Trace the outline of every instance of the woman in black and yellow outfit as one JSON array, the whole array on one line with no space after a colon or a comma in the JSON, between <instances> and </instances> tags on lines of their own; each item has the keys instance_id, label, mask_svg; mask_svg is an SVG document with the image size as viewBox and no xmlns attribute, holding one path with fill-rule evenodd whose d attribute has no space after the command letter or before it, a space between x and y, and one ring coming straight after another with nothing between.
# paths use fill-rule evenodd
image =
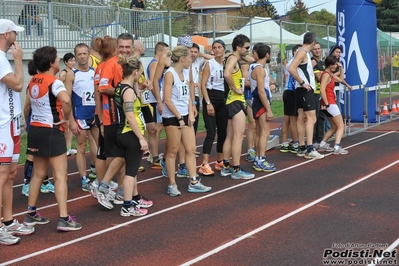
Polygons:
<instances>
[{"instance_id":1,"label":"woman in black and yellow outfit","mask_svg":"<svg viewBox=\"0 0 399 266\"><path fill-rule=\"evenodd\" d=\"M119 56L118 62L122 67L123 71L122 80L115 88L115 101L120 115L118 133L117 139L120 146L124 151L126 174L123 182L124 192L124 202L120 212L121 216L141 216L147 214L147 210L142 208L146 208L151 207L153 203L145 198L138 194L137 185L137 175L141 160L144 151L148 150L148 145L144 136L145 124L141 109L141 103L138 88L138 80L141 75L142 69L142 63L135 57L127 57Z\"/></svg>"}]
</instances>

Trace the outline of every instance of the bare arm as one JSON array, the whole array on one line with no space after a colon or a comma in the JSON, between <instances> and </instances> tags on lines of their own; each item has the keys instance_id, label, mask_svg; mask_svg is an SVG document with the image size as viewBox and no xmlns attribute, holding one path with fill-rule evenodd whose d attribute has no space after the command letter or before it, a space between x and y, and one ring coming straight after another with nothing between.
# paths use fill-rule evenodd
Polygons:
<instances>
[{"instance_id":1,"label":"bare arm","mask_svg":"<svg viewBox=\"0 0 399 266\"><path fill-rule=\"evenodd\" d=\"M329 75L326 74L321 76L320 87L320 91L323 102L327 105L329 104L327 98L326 92L326 88L331 79Z\"/></svg>"},{"instance_id":2,"label":"bare arm","mask_svg":"<svg viewBox=\"0 0 399 266\"><path fill-rule=\"evenodd\" d=\"M4 76L1 80L6 86L17 92L21 92L23 88L23 68L22 59L23 53L21 48L17 42L14 42L14 45L11 46L11 50L14 61L14 73L11 72Z\"/></svg>"}]
</instances>

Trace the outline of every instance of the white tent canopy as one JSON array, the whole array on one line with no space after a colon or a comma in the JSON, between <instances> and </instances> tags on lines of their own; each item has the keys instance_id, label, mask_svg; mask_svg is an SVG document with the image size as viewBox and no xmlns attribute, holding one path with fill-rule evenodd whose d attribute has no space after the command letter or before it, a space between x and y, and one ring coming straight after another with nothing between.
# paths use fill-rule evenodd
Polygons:
<instances>
[{"instance_id":1,"label":"white tent canopy","mask_svg":"<svg viewBox=\"0 0 399 266\"><path fill-rule=\"evenodd\" d=\"M262 42L270 44L276 44L280 43L280 27L275 21L270 18L254 17L251 21L239 30L232 33L219 38L217 38L223 40L228 48L226 49L230 49L233 40L235 36L239 34L243 34L251 38L252 43ZM301 37L286 30L282 28L282 44L300 44L304 41ZM212 44L213 40L209 39L209 44ZM252 36L250 35L252 31Z\"/></svg>"}]
</instances>

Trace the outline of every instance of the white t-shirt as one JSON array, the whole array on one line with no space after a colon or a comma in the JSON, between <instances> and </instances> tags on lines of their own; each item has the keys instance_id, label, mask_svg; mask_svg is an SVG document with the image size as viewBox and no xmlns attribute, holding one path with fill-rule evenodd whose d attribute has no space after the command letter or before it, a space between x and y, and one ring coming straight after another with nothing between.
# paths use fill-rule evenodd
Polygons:
<instances>
[{"instance_id":1,"label":"white t-shirt","mask_svg":"<svg viewBox=\"0 0 399 266\"><path fill-rule=\"evenodd\" d=\"M173 81L171 97L173 104L179 113L183 116L187 115L189 110L188 106L190 97L189 88L189 72L183 70L184 81L181 81L178 74L173 67L169 67L165 74L171 72L173 76ZM162 113L162 117L167 118L175 117L175 116L164 103L164 108Z\"/></svg>"},{"instance_id":2,"label":"white t-shirt","mask_svg":"<svg viewBox=\"0 0 399 266\"><path fill-rule=\"evenodd\" d=\"M21 103L19 93L6 86L1 80L8 74L14 72L12 67L6 56L6 52L0 51L0 129L6 125L13 119L20 119L22 112Z\"/></svg>"},{"instance_id":3,"label":"white t-shirt","mask_svg":"<svg viewBox=\"0 0 399 266\"><path fill-rule=\"evenodd\" d=\"M194 61L193 61L191 66L192 72L192 76L194 84L195 83L199 83L200 81L200 73L204 64L205 60L203 57L199 57ZM196 86L195 91L195 96L199 96L198 88Z\"/></svg>"}]
</instances>

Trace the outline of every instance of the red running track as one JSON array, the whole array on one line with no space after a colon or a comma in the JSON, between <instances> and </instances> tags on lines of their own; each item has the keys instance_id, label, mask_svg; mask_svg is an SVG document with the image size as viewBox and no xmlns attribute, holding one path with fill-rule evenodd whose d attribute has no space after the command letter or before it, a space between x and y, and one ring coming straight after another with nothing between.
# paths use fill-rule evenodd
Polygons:
<instances>
[{"instance_id":1,"label":"red running track","mask_svg":"<svg viewBox=\"0 0 399 266\"><path fill-rule=\"evenodd\" d=\"M229 177L202 177L203 183L213 187L211 192L204 194L191 194L184 189L188 182L185 178L176 180L183 196L171 197L166 194L167 179L160 176L160 171L150 170L149 163L142 161L147 170L139 175L139 192L155 202L148 215L138 218L128 218L119 216L120 206L108 211L87 193L82 192L73 157L69 159L69 211L83 224L83 229L75 232L61 233L56 231L58 212L54 195L40 195L38 206L42 214L53 219L48 225L37 225L34 235L22 237L20 245L0 247L0 265L130 265L279 265L323 265L323 252L335 243L380 243L389 246L399 238L399 225L397 221L399 184L396 179L399 171L399 121L395 121L343 139L342 145L349 150L349 154L337 156L330 154L323 160L307 160L291 154L282 154L277 148L267 152L268 160L274 162L277 168L276 173L256 173L255 179L244 181L233 180ZM18 174L14 192L14 216L22 222L26 210L27 198L21 194L22 167ZM252 166L242 158L242 166L250 171ZM199 133L197 145L202 144L204 133ZM203 161L198 157L197 166ZM276 122L272 127L279 127ZM214 150L211 158L215 159Z\"/></svg>"}]
</instances>

